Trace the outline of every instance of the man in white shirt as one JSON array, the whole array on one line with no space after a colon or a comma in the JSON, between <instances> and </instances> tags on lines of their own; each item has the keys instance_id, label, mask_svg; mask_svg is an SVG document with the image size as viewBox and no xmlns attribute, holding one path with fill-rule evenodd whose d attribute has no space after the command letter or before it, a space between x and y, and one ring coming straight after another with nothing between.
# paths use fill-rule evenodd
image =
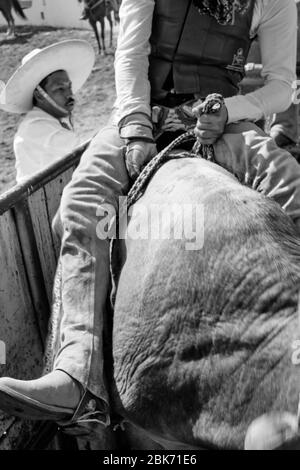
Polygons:
<instances>
[{"instance_id":1,"label":"man in white shirt","mask_svg":"<svg viewBox=\"0 0 300 470\"><path fill-rule=\"evenodd\" d=\"M289 149L292 145L292 147L298 142L299 136L299 118L298 120L299 107L297 103L292 103L287 110L273 115L273 118L270 124L270 135L275 141L278 146ZM258 78L260 72L261 56L257 42L256 40L252 45L248 59L247 69ZM299 15L300 11L300 4L299 0L296 0L298 17L297 48L297 58L296 73L298 78L300 75L300 28L299 30L300 19ZM263 128L264 122L263 121L262 126ZM255 68L252 67L256 64ZM298 91L297 93L297 99L298 97Z\"/></svg>"},{"instance_id":2,"label":"man in white shirt","mask_svg":"<svg viewBox=\"0 0 300 470\"><path fill-rule=\"evenodd\" d=\"M299 105L293 102L290 107L285 111L281 113L276 114L272 123L270 131L270 134L276 142L280 147L287 147L291 145L298 143L299 137L299 121L298 117L299 109ZM299 0L296 0L298 16L298 23L297 46L297 60L296 71L297 77L300 77L300 31L299 27L300 21L300 4Z\"/></svg>"},{"instance_id":3,"label":"man in white shirt","mask_svg":"<svg viewBox=\"0 0 300 470\"><path fill-rule=\"evenodd\" d=\"M199 142L214 145L216 161L242 178L247 184L278 201L299 226L300 212L300 167L290 154L279 149L271 138L262 133L252 122L272 113L282 111L290 105L292 92L291 84L295 78L296 44L296 9L294 0L228 0L218 1L184 0L123 0L120 10L120 31L115 61L117 99L114 111L107 127L100 131L84 154L70 184L65 189L55 227L63 229L62 249L60 259L62 278L62 317L60 325L61 344L55 360L54 370L42 378L30 381L21 381L9 378L0 379L0 407L13 414L42 419L61 421L73 415L72 424L77 423L91 393L95 398L92 408L101 407L100 417L93 415L93 423L108 423L109 413L108 396L103 378L102 336L104 311L110 279L109 258L109 238L99 230L100 222L107 218L108 207L118 207L118 198L127 192L130 179L136 178L142 167L158 152L153 134L152 107L173 108L217 91L225 97L225 105L214 115L203 114L201 103L194 108L196 132ZM239 83L243 76L244 65L251 41L257 34L262 51L264 87L243 97L238 95Z\"/></svg>"},{"instance_id":4,"label":"man in white shirt","mask_svg":"<svg viewBox=\"0 0 300 470\"><path fill-rule=\"evenodd\" d=\"M6 111L26 114L19 126L14 139L14 151L16 159L16 182L21 183L65 155L72 151L80 142L74 131L72 121L72 112L74 105L74 99L73 92L78 91L90 74L94 61L94 51L87 41L75 40L69 40L57 43L40 50L34 50L23 59L22 64L8 82L0 98L0 107Z\"/></svg>"}]
</instances>

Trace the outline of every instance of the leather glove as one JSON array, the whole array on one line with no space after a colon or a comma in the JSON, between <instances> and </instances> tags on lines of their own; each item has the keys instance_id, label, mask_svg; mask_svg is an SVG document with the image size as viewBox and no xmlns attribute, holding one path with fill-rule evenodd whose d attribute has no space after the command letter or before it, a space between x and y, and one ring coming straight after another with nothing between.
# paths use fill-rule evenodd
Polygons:
<instances>
[{"instance_id":1,"label":"leather glove","mask_svg":"<svg viewBox=\"0 0 300 470\"><path fill-rule=\"evenodd\" d=\"M126 166L130 177L134 180L138 177L143 168L157 153L156 143L140 140L127 140L127 146L125 158Z\"/></svg>"},{"instance_id":2,"label":"leather glove","mask_svg":"<svg viewBox=\"0 0 300 470\"><path fill-rule=\"evenodd\" d=\"M228 119L228 112L226 107L224 104L221 108L220 111L213 114L204 114L203 109L206 103L204 102L194 107L192 111L195 117L197 117L197 123L195 129L195 134L197 138L200 143L206 145L213 144L223 135L225 127L227 123Z\"/></svg>"}]
</instances>

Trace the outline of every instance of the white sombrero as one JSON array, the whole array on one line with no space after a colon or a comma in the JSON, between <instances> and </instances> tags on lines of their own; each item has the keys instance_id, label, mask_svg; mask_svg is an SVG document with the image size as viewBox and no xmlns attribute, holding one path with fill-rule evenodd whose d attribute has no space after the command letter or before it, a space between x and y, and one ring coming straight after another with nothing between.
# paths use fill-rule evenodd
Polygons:
<instances>
[{"instance_id":1,"label":"white sombrero","mask_svg":"<svg viewBox=\"0 0 300 470\"><path fill-rule=\"evenodd\" d=\"M95 54L91 45L87 41L74 39L60 42L41 49L36 49L24 57L21 65L9 80L0 95L0 108L10 112L19 114L27 112L32 108L33 93L38 84L48 75L58 70L66 70L72 83L72 88L74 92L78 91L82 86L89 76L93 67L95 59Z\"/></svg>"}]
</instances>

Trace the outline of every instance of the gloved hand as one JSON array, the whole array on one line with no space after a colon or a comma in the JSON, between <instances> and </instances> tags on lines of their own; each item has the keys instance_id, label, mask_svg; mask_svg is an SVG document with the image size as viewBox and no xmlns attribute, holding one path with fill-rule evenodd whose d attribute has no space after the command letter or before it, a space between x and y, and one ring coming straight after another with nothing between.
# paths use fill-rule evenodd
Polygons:
<instances>
[{"instance_id":1,"label":"gloved hand","mask_svg":"<svg viewBox=\"0 0 300 470\"><path fill-rule=\"evenodd\" d=\"M156 143L140 140L127 140L127 147L125 159L127 170L130 176L134 181L138 176L143 168L157 153Z\"/></svg>"},{"instance_id":2,"label":"gloved hand","mask_svg":"<svg viewBox=\"0 0 300 470\"><path fill-rule=\"evenodd\" d=\"M203 109L206 103L204 102L194 107L192 111L195 117L197 117L197 123L195 129L195 134L201 144L208 145L213 144L223 135L224 131L228 118L228 113L227 109L225 105L221 106L221 108L218 112L211 114L203 114Z\"/></svg>"}]
</instances>

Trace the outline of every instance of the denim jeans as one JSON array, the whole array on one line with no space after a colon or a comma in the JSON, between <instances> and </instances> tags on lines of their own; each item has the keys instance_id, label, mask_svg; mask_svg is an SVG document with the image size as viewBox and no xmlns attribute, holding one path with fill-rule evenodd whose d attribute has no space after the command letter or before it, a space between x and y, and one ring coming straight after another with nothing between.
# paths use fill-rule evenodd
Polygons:
<instances>
[{"instance_id":1,"label":"denim jeans","mask_svg":"<svg viewBox=\"0 0 300 470\"><path fill-rule=\"evenodd\" d=\"M110 278L109 239L102 239L97 226L108 204L117 209L118 198L128 191L129 182L124 161L125 149L124 142L120 139L117 127L112 123L100 131L83 155L70 183L66 187L63 193L60 209L54 222L55 229L62 232L62 241L60 259L62 274L61 293L62 305L60 327L60 346L55 359L54 369L60 369L66 372L102 401L107 413L109 409L109 400L103 372L103 322ZM241 182L276 200L296 222L300 220L300 167L289 153L277 147L272 139L251 123L229 124L225 133L214 146L216 162L236 175Z\"/></svg>"}]
</instances>

